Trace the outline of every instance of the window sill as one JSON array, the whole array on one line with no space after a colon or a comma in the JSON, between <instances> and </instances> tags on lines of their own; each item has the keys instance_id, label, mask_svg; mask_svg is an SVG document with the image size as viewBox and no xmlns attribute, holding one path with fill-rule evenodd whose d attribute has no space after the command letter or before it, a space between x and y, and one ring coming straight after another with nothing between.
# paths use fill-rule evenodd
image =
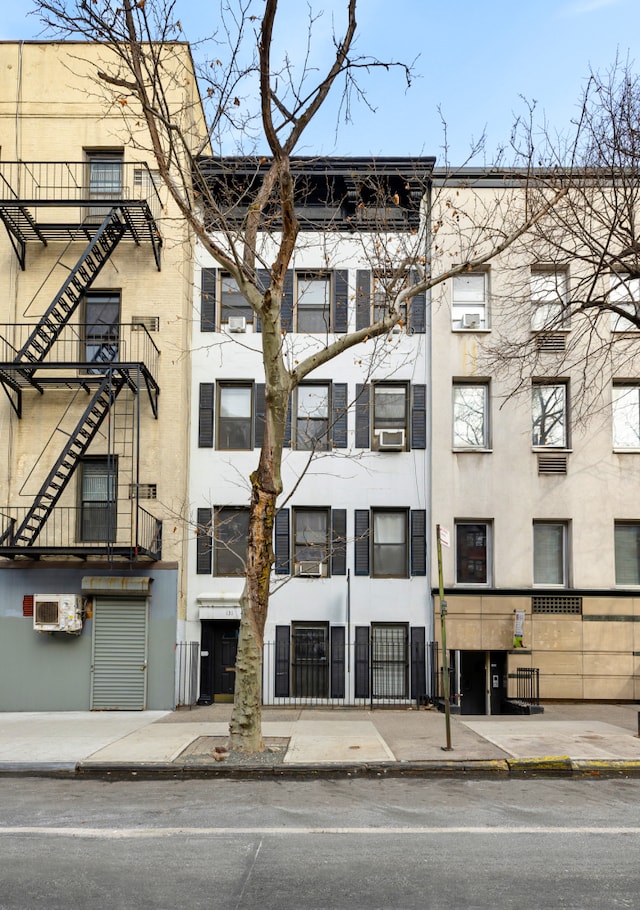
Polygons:
<instances>
[{"instance_id":1,"label":"window sill","mask_svg":"<svg viewBox=\"0 0 640 910\"><path fill-rule=\"evenodd\" d=\"M572 448L563 447L539 446L532 446L532 454L555 454L559 455L564 454L572 454L573 450Z\"/></svg>"},{"instance_id":2,"label":"window sill","mask_svg":"<svg viewBox=\"0 0 640 910\"><path fill-rule=\"evenodd\" d=\"M452 327L451 329L452 333L457 334L487 334L491 332L491 328L456 328Z\"/></svg>"},{"instance_id":3,"label":"window sill","mask_svg":"<svg viewBox=\"0 0 640 910\"><path fill-rule=\"evenodd\" d=\"M493 450L492 448L478 447L453 447L451 451L455 454L492 454Z\"/></svg>"},{"instance_id":4,"label":"window sill","mask_svg":"<svg viewBox=\"0 0 640 910\"><path fill-rule=\"evenodd\" d=\"M612 452L615 454L640 454L640 447L626 447L622 448L614 447Z\"/></svg>"}]
</instances>

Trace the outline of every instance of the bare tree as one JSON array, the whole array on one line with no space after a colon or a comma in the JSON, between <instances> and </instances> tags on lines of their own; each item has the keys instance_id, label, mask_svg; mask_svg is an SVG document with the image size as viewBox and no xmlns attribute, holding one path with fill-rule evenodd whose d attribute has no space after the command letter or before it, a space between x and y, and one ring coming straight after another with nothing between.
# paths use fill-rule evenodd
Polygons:
<instances>
[{"instance_id":1,"label":"bare tree","mask_svg":"<svg viewBox=\"0 0 640 910\"><path fill-rule=\"evenodd\" d=\"M264 439L251 483L246 576L236 670L236 691L230 730L232 746L247 751L261 750L261 685L263 640L274 557L272 543L276 501L282 490L281 465L286 416L291 393L312 371L358 344L366 351L408 318L412 297L451 277L483 265L524 235L559 196L554 192L514 209L499 192L485 210L468 198L465 211L447 201L431 216L428 173L417 175L408 190L419 201L420 227L401 236L384 222L384 213L400 203L374 173L359 202L372 219L383 218L372 253L378 263L378 304L366 325L292 354L284 340L281 311L286 274L299 238L298 203L305 189L296 178L294 155L306 130L332 94L348 116L353 98L368 101L357 79L373 67L397 68L409 82L412 69L402 64L356 55L356 0L343 0L342 31L333 35L332 57L321 72L311 54L315 17L310 11L307 50L297 68L288 56L274 60L276 28L287 29L277 0L223 0L215 26L216 53L200 64L202 99L210 120L205 127L196 110L175 110L171 82L187 75L172 68L172 41L181 37L175 0L34 0L42 20L61 34L105 42L114 61L97 74L113 101L144 124L157 167L181 213L204 248L236 284L246 303L260 321L266 396ZM236 140L235 150L259 152L253 160L245 157L240 180L236 180L232 161L198 157L231 136ZM448 233L455 236L457 253L453 262L441 258L437 239ZM437 267L433 269L426 251L434 239ZM417 283L405 281L409 268L418 274ZM268 273L265 287L257 273ZM140 128L131 137L142 143Z\"/></svg>"},{"instance_id":2,"label":"bare tree","mask_svg":"<svg viewBox=\"0 0 640 910\"><path fill-rule=\"evenodd\" d=\"M616 62L606 74L590 73L572 134L562 139L545 129L536 133L531 122L521 123L513 138L522 157L535 162L536 170L525 191L529 200L562 190L562 196L508 252L504 264L510 278L497 302L505 329L496 331L485 358L487 371L503 373L513 393L529 389L532 376L572 375L572 413L574 420L587 420L609 395L604 394L615 376L634 375L633 362L637 355L640 312L640 78L627 63ZM554 402L534 386L534 415L537 409L540 433L559 433L559 426L552 427Z\"/></svg>"}]
</instances>

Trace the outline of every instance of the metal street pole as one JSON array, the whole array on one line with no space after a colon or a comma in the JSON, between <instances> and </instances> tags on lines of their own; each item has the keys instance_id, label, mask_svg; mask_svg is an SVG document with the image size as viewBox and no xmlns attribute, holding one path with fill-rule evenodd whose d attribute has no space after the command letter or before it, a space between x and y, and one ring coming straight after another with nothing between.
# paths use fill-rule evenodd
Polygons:
<instances>
[{"instance_id":1,"label":"metal street pole","mask_svg":"<svg viewBox=\"0 0 640 910\"><path fill-rule=\"evenodd\" d=\"M439 593L441 628L442 659L443 669L443 690L445 713L446 745L442 751L452 751L451 736L450 705L450 689L448 655L446 640L446 622L447 606L444 595L442 556L441 528L438 523L436 527L439 586Z\"/></svg>"}]
</instances>

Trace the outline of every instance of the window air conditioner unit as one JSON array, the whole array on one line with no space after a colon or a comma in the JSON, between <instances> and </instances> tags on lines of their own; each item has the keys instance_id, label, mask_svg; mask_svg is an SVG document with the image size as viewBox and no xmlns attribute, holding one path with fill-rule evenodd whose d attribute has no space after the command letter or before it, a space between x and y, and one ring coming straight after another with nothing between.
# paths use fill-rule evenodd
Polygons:
<instances>
[{"instance_id":1,"label":"window air conditioner unit","mask_svg":"<svg viewBox=\"0 0 640 910\"><path fill-rule=\"evenodd\" d=\"M310 560L307 560L295 563L295 573L297 576L318 577L326 577L327 573L327 568L326 564L322 562L318 563Z\"/></svg>"},{"instance_id":2,"label":"window air conditioner unit","mask_svg":"<svg viewBox=\"0 0 640 910\"><path fill-rule=\"evenodd\" d=\"M378 441L378 449L382 451L402 451L405 447L405 429L381 429L375 431Z\"/></svg>"},{"instance_id":3,"label":"window air conditioner unit","mask_svg":"<svg viewBox=\"0 0 640 910\"><path fill-rule=\"evenodd\" d=\"M462 317L461 323L463 328L480 328L480 315L473 313L464 313Z\"/></svg>"},{"instance_id":4,"label":"window air conditioner unit","mask_svg":"<svg viewBox=\"0 0 640 910\"><path fill-rule=\"evenodd\" d=\"M59 632L76 633L82 631L83 619L83 598L79 595L58 595L38 594L34 595L33 624L34 630L42 632Z\"/></svg>"},{"instance_id":5,"label":"window air conditioner unit","mask_svg":"<svg viewBox=\"0 0 640 910\"><path fill-rule=\"evenodd\" d=\"M229 316L228 321L228 328L229 332L234 333L242 333L246 332L247 322L245 316Z\"/></svg>"}]
</instances>

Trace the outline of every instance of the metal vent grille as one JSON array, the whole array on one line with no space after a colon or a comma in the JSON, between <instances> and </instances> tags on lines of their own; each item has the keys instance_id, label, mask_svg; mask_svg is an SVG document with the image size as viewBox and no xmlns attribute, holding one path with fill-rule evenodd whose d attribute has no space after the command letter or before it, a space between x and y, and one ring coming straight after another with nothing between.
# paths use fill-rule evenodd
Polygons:
<instances>
[{"instance_id":1,"label":"metal vent grille","mask_svg":"<svg viewBox=\"0 0 640 910\"><path fill-rule=\"evenodd\" d=\"M539 352L562 353L566 351L566 338L564 334L554 333L541 333L536 336L536 347Z\"/></svg>"},{"instance_id":2,"label":"metal vent grille","mask_svg":"<svg viewBox=\"0 0 640 910\"><path fill-rule=\"evenodd\" d=\"M159 331L159 316L132 316L132 329L134 330L142 328L146 328L150 332L155 332Z\"/></svg>"},{"instance_id":3,"label":"metal vent grille","mask_svg":"<svg viewBox=\"0 0 640 910\"><path fill-rule=\"evenodd\" d=\"M145 483L141 484L129 484L129 499L136 499L136 493L138 499L155 500L157 497L157 488L156 484L150 483Z\"/></svg>"},{"instance_id":4,"label":"metal vent grille","mask_svg":"<svg viewBox=\"0 0 640 910\"><path fill-rule=\"evenodd\" d=\"M567 456L563 454L561 455L540 454L538 457L538 475L567 475Z\"/></svg>"},{"instance_id":5,"label":"metal vent grille","mask_svg":"<svg viewBox=\"0 0 640 910\"><path fill-rule=\"evenodd\" d=\"M34 595L23 595L23 617L33 617L34 603Z\"/></svg>"},{"instance_id":6,"label":"metal vent grille","mask_svg":"<svg viewBox=\"0 0 640 910\"><path fill-rule=\"evenodd\" d=\"M532 597L532 612L535 614L567 614L582 615L582 597L566 595L548 596L539 595Z\"/></svg>"},{"instance_id":7,"label":"metal vent grille","mask_svg":"<svg viewBox=\"0 0 640 910\"><path fill-rule=\"evenodd\" d=\"M43 624L54 624L58 623L58 614L59 606L57 601L44 601L40 600L36 602L35 609L36 613L35 618L35 622Z\"/></svg>"}]
</instances>

